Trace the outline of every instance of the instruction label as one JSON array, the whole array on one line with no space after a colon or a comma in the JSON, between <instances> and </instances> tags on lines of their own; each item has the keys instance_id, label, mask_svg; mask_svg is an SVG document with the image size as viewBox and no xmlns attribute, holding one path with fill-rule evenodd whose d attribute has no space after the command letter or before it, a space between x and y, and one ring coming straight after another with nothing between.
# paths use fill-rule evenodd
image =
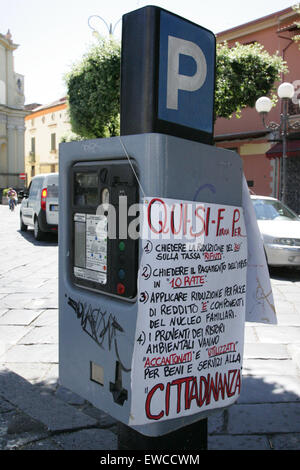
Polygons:
<instances>
[{"instance_id":1,"label":"instruction label","mask_svg":"<svg viewBox=\"0 0 300 470\"><path fill-rule=\"evenodd\" d=\"M84 249L84 266L74 266L74 275L82 279L94 281L105 285L107 281L107 217L103 215L85 214L77 214L74 215L74 221L83 225L82 226L79 231L84 232L84 243L82 249Z\"/></svg>"}]
</instances>

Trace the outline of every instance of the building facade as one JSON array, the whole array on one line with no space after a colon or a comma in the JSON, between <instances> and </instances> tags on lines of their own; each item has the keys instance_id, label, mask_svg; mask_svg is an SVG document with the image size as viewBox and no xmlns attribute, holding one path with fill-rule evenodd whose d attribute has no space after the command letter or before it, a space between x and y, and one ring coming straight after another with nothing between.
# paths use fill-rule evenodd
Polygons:
<instances>
[{"instance_id":1,"label":"building facade","mask_svg":"<svg viewBox=\"0 0 300 470\"><path fill-rule=\"evenodd\" d=\"M28 175L28 182L30 182L31 178L37 174L54 172L58 172L58 147L60 142L71 134L71 127L69 123L66 98L61 99L48 105L39 106L32 110L25 118L25 170Z\"/></svg>"},{"instance_id":2,"label":"building facade","mask_svg":"<svg viewBox=\"0 0 300 470\"><path fill-rule=\"evenodd\" d=\"M19 175L24 172L24 131L25 133L24 119L26 115L24 108L24 77L14 71L13 54L19 45L14 44L9 30L6 35L0 34L0 191L10 186L18 188L24 187L24 180L20 179Z\"/></svg>"},{"instance_id":3,"label":"building facade","mask_svg":"<svg viewBox=\"0 0 300 470\"><path fill-rule=\"evenodd\" d=\"M238 152L243 160L244 168L244 173L251 191L256 194L279 197L280 178L282 154L282 145L280 133L269 133L263 125L260 117L255 109L245 108L240 119L234 115L231 119L218 118L215 124L215 142L217 146L232 149ZM291 8L286 9L218 34L217 39L218 44L227 41L229 47L238 42L242 44L250 44L256 42L262 44L267 52L273 55L277 52L287 62L289 73L281 76L280 83L287 81L293 84L295 88L295 94L289 105L289 111L292 120L300 119L299 99L300 95L300 54L299 45L294 41L294 36L300 33L295 23L299 20L299 15ZM288 179L287 184L288 196L287 201L289 206L300 214L300 132L291 132L288 137L287 168ZM271 111L267 119L276 123L280 123L281 105L280 100Z\"/></svg>"}]
</instances>

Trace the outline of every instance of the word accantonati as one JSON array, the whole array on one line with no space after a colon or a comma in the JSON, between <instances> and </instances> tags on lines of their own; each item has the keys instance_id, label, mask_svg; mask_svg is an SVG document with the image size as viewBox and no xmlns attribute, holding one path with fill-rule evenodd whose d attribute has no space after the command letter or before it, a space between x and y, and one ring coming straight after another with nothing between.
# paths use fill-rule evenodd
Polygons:
<instances>
[{"instance_id":1,"label":"word accantonati","mask_svg":"<svg viewBox=\"0 0 300 470\"><path fill-rule=\"evenodd\" d=\"M132 393L131 418L130 424L138 425L202 413L227 406L237 401L241 388L241 373L243 357L247 262L247 240L242 207L231 206L148 197L144 199L141 228L142 238L142 252L138 282L138 314L131 374Z\"/></svg>"}]
</instances>

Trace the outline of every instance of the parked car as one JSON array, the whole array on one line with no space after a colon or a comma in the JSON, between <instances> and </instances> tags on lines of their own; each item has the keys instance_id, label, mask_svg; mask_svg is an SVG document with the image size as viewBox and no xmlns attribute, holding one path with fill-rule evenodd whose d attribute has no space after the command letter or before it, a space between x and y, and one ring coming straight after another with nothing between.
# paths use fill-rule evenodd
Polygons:
<instances>
[{"instance_id":1,"label":"parked car","mask_svg":"<svg viewBox=\"0 0 300 470\"><path fill-rule=\"evenodd\" d=\"M51 173L47 174L42 174L35 176L32 180L28 189L21 194L23 198L20 207L20 231L26 231L28 227L33 227L34 231L34 236L36 240L42 240L46 232L57 232L58 228L58 213L59 209L58 194L58 173Z\"/></svg>"},{"instance_id":2,"label":"parked car","mask_svg":"<svg viewBox=\"0 0 300 470\"><path fill-rule=\"evenodd\" d=\"M274 198L270 197L251 195L251 199L253 204L259 228L263 241L268 265L273 266L289 266L300 267L300 218L289 208L280 201Z\"/></svg>"}]
</instances>

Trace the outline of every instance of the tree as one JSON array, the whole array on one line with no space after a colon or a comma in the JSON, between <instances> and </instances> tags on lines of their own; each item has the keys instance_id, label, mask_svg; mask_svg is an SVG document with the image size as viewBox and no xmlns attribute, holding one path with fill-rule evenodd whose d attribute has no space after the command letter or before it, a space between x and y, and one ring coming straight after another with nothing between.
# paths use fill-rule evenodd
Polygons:
<instances>
[{"instance_id":1,"label":"tree","mask_svg":"<svg viewBox=\"0 0 300 470\"><path fill-rule=\"evenodd\" d=\"M243 108L248 107L254 107L256 100L261 96L271 94L273 99L276 99L274 83L280 79L280 72L287 72L287 68L285 63L279 55L271 55L265 50L263 46L257 43L247 45L243 45L236 43L234 47L230 48L224 43L217 46L216 71L215 110L216 117L230 118L235 111L239 117Z\"/></svg>"},{"instance_id":2,"label":"tree","mask_svg":"<svg viewBox=\"0 0 300 470\"><path fill-rule=\"evenodd\" d=\"M71 70L65 77L68 92L69 112L72 131L76 134L85 138L107 137L114 136L119 134L120 126L119 107L120 109L120 44L111 38L108 41L100 37L99 44L92 46L88 52L83 56L82 60L73 66Z\"/></svg>"},{"instance_id":3,"label":"tree","mask_svg":"<svg viewBox=\"0 0 300 470\"><path fill-rule=\"evenodd\" d=\"M299 15L300 15L300 3L295 4L293 7L292 7L295 12ZM300 34L296 34L298 35L294 35L293 39L295 40L293 41L300 42ZM299 21L295 21L295 26L296 24L297 28L300 28L300 23Z\"/></svg>"},{"instance_id":4,"label":"tree","mask_svg":"<svg viewBox=\"0 0 300 470\"><path fill-rule=\"evenodd\" d=\"M66 78L69 100L70 119L73 132L85 138L107 137L118 135L119 131L120 71L120 45L110 37L109 41L101 38L99 43L88 51L80 62L74 66ZM286 71L285 62L277 55L269 55L260 44L243 45L237 44L230 49L225 43L217 46L215 106L215 117L221 117L230 118L235 111L239 115L244 107L253 107L260 96L272 93L274 84L279 79L281 71Z\"/></svg>"}]
</instances>

